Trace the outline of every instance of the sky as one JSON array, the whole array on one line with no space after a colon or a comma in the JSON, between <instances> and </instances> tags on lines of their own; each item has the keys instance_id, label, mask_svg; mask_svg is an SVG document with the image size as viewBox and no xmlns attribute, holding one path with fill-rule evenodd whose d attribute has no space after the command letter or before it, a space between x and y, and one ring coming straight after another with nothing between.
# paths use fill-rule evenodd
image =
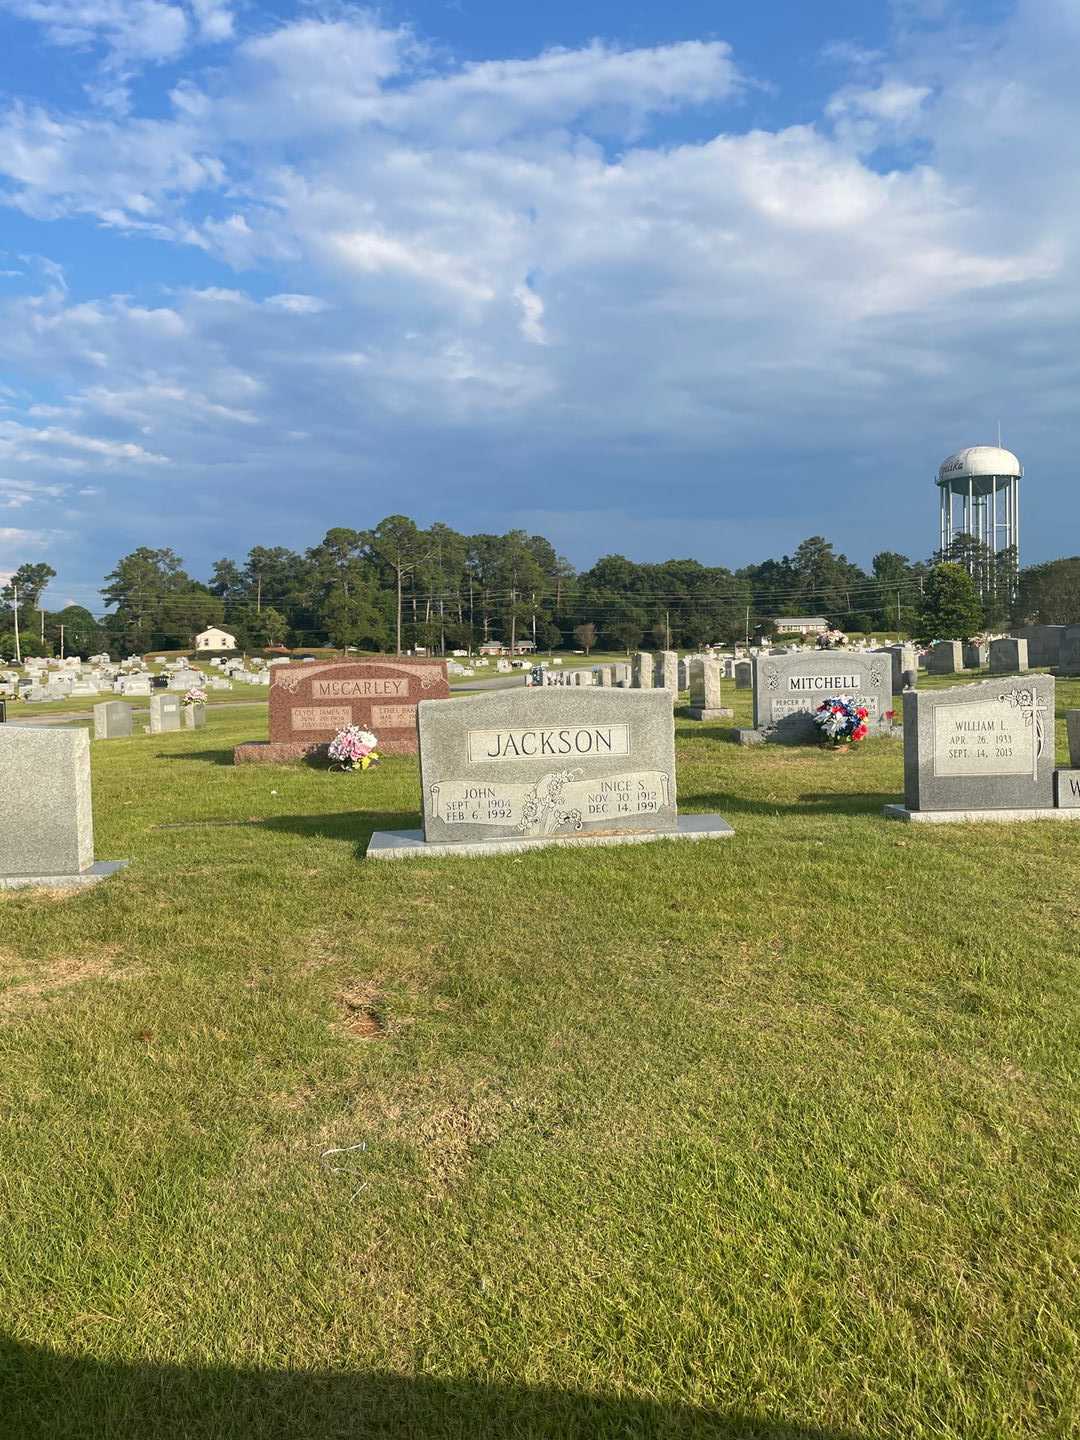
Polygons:
<instances>
[{"instance_id":1,"label":"sky","mask_svg":"<svg viewBox=\"0 0 1080 1440\"><path fill-rule=\"evenodd\" d=\"M257 544L308 548L334 525L364 528L393 512L470 532L542 532L579 568L608 553L738 566L785 553L815 533L865 565L882 548L925 559L937 538L936 465L953 450L997 437L1022 458L1022 561L1076 552L1080 497L1074 472L1080 372L1080 85L1080 0L758 0L553 0L541 7L487 0L400 0L375 8L245 0L0 0L0 572L45 559L59 572L46 603L99 605L101 578L133 547L171 545L196 577Z\"/></svg>"}]
</instances>

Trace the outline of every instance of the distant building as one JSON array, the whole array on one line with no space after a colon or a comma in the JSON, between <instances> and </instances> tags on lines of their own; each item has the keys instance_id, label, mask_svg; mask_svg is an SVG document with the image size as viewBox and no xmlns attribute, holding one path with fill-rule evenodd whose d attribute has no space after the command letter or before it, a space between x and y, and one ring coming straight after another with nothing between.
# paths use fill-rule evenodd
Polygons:
<instances>
[{"instance_id":1,"label":"distant building","mask_svg":"<svg viewBox=\"0 0 1080 1440\"><path fill-rule=\"evenodd\" d=\"M777 633L817 634L830 628L826 617L778 617L773 622Z\"/></svg>"},{"instance_id":2,"label":"distant building","mask_svg":"<svg viewBox=\"0 0 1080 1440\"><path fill-rule=\"evenodd\" d=\"M194 645L195 650L222 651L233 651L237 648L234 636L216 627L211 627L195 636Z\"/></svg>"}]
</instances>

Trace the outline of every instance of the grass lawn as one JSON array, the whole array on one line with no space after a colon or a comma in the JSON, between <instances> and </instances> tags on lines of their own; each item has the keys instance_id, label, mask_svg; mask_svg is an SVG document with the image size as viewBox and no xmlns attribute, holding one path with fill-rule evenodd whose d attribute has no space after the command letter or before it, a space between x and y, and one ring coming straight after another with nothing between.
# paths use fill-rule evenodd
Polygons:
<instances>
[{"instance_id":1,"label":"grass lawn","mask_svg":"<svg viewBox=\"0 0 1080 1440\"><path fill-rule=\"evenodd\" d=\"M394 757L364 777L230 763L232 744L263 733L261 713L220 706L202 730L93 746L97 857L132 860L124 874L79 897L14 892L0 898L0 1436L125 1440L329 1440L333 1437L702 1437L835 1440L1070 1437L1078 1434L1080 949L1080 825L906 827L879 818L902 788L901 745L873 740L851 754L730 744L725 727L677 722L680 806L721 812L737 827L734 840L368 866L360 860L371 829L418 824L416 762ZM1080 704L1080 683L1058 683L1059 708ZM749 724L749 692L738 692L736 724Z\"/></svg>"}]
</instances>

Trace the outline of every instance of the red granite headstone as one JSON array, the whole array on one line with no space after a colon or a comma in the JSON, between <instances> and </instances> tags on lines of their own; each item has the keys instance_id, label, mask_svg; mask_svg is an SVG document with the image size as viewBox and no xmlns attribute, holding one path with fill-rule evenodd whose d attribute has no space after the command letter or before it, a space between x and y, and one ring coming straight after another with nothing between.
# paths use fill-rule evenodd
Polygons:
<instances>
[{"instance_id":1,"label":"red granite headstone","mask_svg":"<svg viewBox=\"0 0 1080 1440\"><path fill-rule=\"evenodd\" d=\"M269 745L237 747L238 761L293 759L329 742L345 725L354 724L375 733L382 754L413 754L417 750L416 707L418 700L450 697L445 661L388 659L284 665L272 667L269 700Z\"/></svg>"}]
</instances>

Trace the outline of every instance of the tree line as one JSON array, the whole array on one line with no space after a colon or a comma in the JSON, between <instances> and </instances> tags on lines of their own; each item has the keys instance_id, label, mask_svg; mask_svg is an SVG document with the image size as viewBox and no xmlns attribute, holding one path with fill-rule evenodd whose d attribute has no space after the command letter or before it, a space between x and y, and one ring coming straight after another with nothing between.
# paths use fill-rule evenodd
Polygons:
<instances>
[{"instance_id":1,"label":"tree line","mask_svg":"<svg viewBox=\"0 0 1080 1440\"><path fill-rule=\"evenodd\" d=\"M785 617L817 616L846 631L892 630L932 639L933 608L927 605L927 581L942 563L955 564L974 581L963 612L972 629L998 629L1012 622L1080 622L1080 556L1018 570L1012 552L993 552L970 536L960 535L947 551L919 561L885 549L864 570L819 535L804 540L792 554L734 570L686 559L642 564L616 554L578 572L544 537L515 529L503 535L459 533L439 522L424 530L406 516L392 515L368 531L337 527L306 551L254 545L243 559L222 557L204 580L191 576L173 549L141 547L122 557L104 580L100 615L78 605L51 612L43 598L55 571L46 563L21 565L0 592L0 654L13 655L16 614L22 653L138 653L189 648L196 633L215 625L234 635L240 648L331 646L397 652L421 646L440 654L498 640L510 645L529 639L539 648L697 648L713 642L728 644L774 634Z\"/></svg>"}]
</instances>

